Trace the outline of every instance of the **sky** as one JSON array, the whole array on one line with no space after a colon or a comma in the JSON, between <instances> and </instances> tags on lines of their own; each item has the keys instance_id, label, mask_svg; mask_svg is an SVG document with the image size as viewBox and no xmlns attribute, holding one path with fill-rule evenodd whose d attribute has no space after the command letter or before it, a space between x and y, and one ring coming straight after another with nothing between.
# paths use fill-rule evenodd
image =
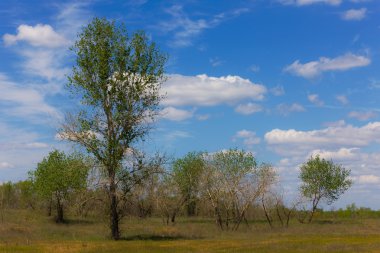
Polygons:
<instances>
[{"instance_id":1,"label":"sky","mask_svg":"<svg viewBox=\"0 0 380 253\"><path fill-rule=\"evenodd\" d=\"M169 58L166 67L167 80L162 86L162 94L167 95L161 104L162 110L160 117L143 145L145 149L165 153L173 157L180 157L191 151L203 151L214 152L232 148L244 149L253 153L259 163L271 163L278 171L281 190L286 199L295 199L299 185L299 167L312 156L319 155L351 170L353 187L329 208L340 208L354 202L358 205L380 210L380 0L207 0L160 1L156 0L54 1L3 0L0 4L0 182L22 180L27 178L27 172L36 168L37 163L53 149L73 150L73 146L56 137L65 114L79 105L65 88L76 56L69 50L82 28L94 17L103 17L125 24L129 33L143 30Z\"/></svg>"}]
</instances>

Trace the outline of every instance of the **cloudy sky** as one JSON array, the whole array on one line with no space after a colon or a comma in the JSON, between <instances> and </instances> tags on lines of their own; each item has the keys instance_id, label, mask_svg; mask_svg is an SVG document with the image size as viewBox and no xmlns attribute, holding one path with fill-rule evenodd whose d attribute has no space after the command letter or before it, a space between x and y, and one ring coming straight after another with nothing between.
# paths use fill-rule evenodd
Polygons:
<instances>
[{"instance_id":1,"label":"cloudy sky","mask_svg":"<svg viewBox=\"0 0 380 253\"><path fill-rule=\"evenodd\" d=\"M298 167L311 156L319 154L352 170L353 188L333 206L342 207L350 203L380 209L380 0L235 0L203 1L199 0L165 1L134 0L128 1L36 1L6 0L0 3L0 182L25 179L28 172L53 148L71 150L71 145L56 139L57 130L65 114L77 105L64 88L75 57L69 50L82 26L95 16L106 17L126 24L128 31L144 30L170 58L167 65L168 80L161 90L168 95L162 103L162 115L144 146L149 150L158 150L177 157L194 150L212 152L230 148L241 148L254 152L259 162L270 162L278 169L284 195L293 197L298 185Z\"/></svg>"}]
</instances>

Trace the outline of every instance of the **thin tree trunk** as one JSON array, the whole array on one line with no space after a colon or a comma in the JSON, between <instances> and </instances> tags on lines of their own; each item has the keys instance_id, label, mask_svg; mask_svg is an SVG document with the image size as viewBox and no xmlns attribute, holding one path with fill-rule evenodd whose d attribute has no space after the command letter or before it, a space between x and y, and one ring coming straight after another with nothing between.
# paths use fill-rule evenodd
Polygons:
<instances>
[{"instance_id":1,"label":"thin tree trunk","mask_svg":"<svg viewBox=\"0 0 380 253\"><path fill-rule=\"evenodd\" d=\"M265 215L269 225L270 225L271 228L273 228L272 221L270 217L266 208L265 203L264 197L262 197L262 206L264 210Z\"/></svg>"},{"instance_id":2,"label":"thin tree trunk","mask_svg":"<svg viewBox=\"0 0 380 253\"><path fill-rule=\"evenodd\" d=\"M110 196L111 200L110 207L110 221L111 235L112 239L117 240L121 239L120 238L119 221L119 215L117 209L118 201L117 203L116 188L115 182L111 182L110 189Z\"/></svg>"},{"instance_id":3,"label":"thin tree trunk","mask_svg":"<svg viewBox=\"0 0 380 253\"><path fill-rule=\"evenodd\" d=\"M57 212L56 223L62 223L64 222L63 205L61 202L61 200L58 194L56 194L57 200L57 206L56 204Z\"/></svg>"},{"instance_id":4,"label":"thin tree trunk","mask_svg":"<svg viewBox=\"0 0 380 253\"><path fill-rule=\"evenodd\" d=\"M276 212L280 222L281 222L281 225L283 228L284 224L284 223L279 210L279 204L276 204ZM284 208L283 206L282 208Z\"/></svg>"},{"instance_id":5,"label":"thin tree trunk","mask_svg":"<svg viewBox=\"0 0 380 253\"><path fill-rule=\"evenodd\" d=\"M52 198L53 198L51 195L48 205L48 216L50 217L52 214Z\"/></svg>"},{"instance_id":6,"label":"thin tree trunk","mask_svg":"<svg viewBox=\"0 0 380 253\"><path fill-rule=\"evenodd\" d=\"M308 220L308 223L312 223L311 222L313 218L319 202L319 198L315 197L313 201L313 205L311 214Z\"/></svg>"}]
</instances>

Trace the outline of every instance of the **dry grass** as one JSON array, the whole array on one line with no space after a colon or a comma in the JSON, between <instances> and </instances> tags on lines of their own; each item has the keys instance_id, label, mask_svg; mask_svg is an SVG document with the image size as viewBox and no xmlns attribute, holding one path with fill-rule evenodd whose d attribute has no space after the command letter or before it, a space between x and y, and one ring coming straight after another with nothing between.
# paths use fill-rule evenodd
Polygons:
<instances>
[{"instance_id":1,"label":"dry grass","mask_svg":"<svg viewBox=\"0 0 380 253\"><path fill-rule=\"evenodd\" d=\"M117 242L107 239L108 228L104 221L95 219L77 220L72 220L68 224L60 225L55 224L52 220L36 213L24 211L13 211L5 213L3 222L0 221L0 252L52 252L56 253L65 252L132 252L136 253L143 252L200 252L204 253L219 252L380 252L380 220L374 219L341 220L329 221L318 220L312 224L306 225L293 222L289 229L281 228L270 229L264 222L252 223L250 229L244 226L237 232L222 232L218 230L212 220L202 219L192 220L180 219L176 226L164 226L159 218L142 220L133 218L125 220L122 226L123 230L123 240Z\"/></svg>"}]
</instances>

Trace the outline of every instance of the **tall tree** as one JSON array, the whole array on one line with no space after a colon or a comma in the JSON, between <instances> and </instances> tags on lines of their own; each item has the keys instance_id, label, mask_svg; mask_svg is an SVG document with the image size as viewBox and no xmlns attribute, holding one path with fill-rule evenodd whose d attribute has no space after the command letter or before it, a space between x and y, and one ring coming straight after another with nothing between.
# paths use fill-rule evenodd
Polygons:
<instances>
[{"instance_id":1,"label":"tall tree","mask_svg":"<svg viewBox=\"0 0 380 253\"><path fill-rule=\"evenodd\" d=\"M86 187L86 183L89 166L85 161L82 156L75 154L67 155L63 152L56 150L54 150L38 164L36 170L29 172L36 191L43 197L47 199L54 199L57 211L56 222L60 223L64 222L64 205L70 195L73 191L82 189Z\"/></svg>"},{"instance_id":2,"label":"tall tree","mask_svg":"<svg viewBox=\"0 0 380 253\"><path fill-rule=\"evenodd\" d=\"M317 157L312 157L305 163L301 166L299 178L301 179L302 183L300 187L301 194L312 202L311 213L307 222L311 222L320 201L326 201L327 204L330 204L337 200L352 184L352 180L349 179L350 171L339 165L332 162L316 156Z\"/></svg>"},{"instance_id":3,"label":"tall tree","mask_svg":"<svg viewBox=\"0 0 380 253\"><path fill-rule=\"evenodd\" d=\"M166 56L160 52L154 43L150 42L143 32L138 32L129 36L125 28L105 19L94 18L88 26L84 27L72 49L76 55L76 64L69 79L69 88L77 95L81 97L82 106L79 114L68 116L61 136L79 144L95 157L105 170L106 186L110 204L109 209L111 234L112 238L116 240L120 238L119 222L120 218L118 207L120 200L118 181L129 184L134 178L134 173L140 170L141 166L129 166L135 161L125 162L126 157L136 143L143 139L151 128L151 124L158 112L160 99L161 101L160 88L162 83L165 79L164 72L164 65L166 61ZM120 175L123 180L117 180Z\"/></svg>"}]
</instances>

